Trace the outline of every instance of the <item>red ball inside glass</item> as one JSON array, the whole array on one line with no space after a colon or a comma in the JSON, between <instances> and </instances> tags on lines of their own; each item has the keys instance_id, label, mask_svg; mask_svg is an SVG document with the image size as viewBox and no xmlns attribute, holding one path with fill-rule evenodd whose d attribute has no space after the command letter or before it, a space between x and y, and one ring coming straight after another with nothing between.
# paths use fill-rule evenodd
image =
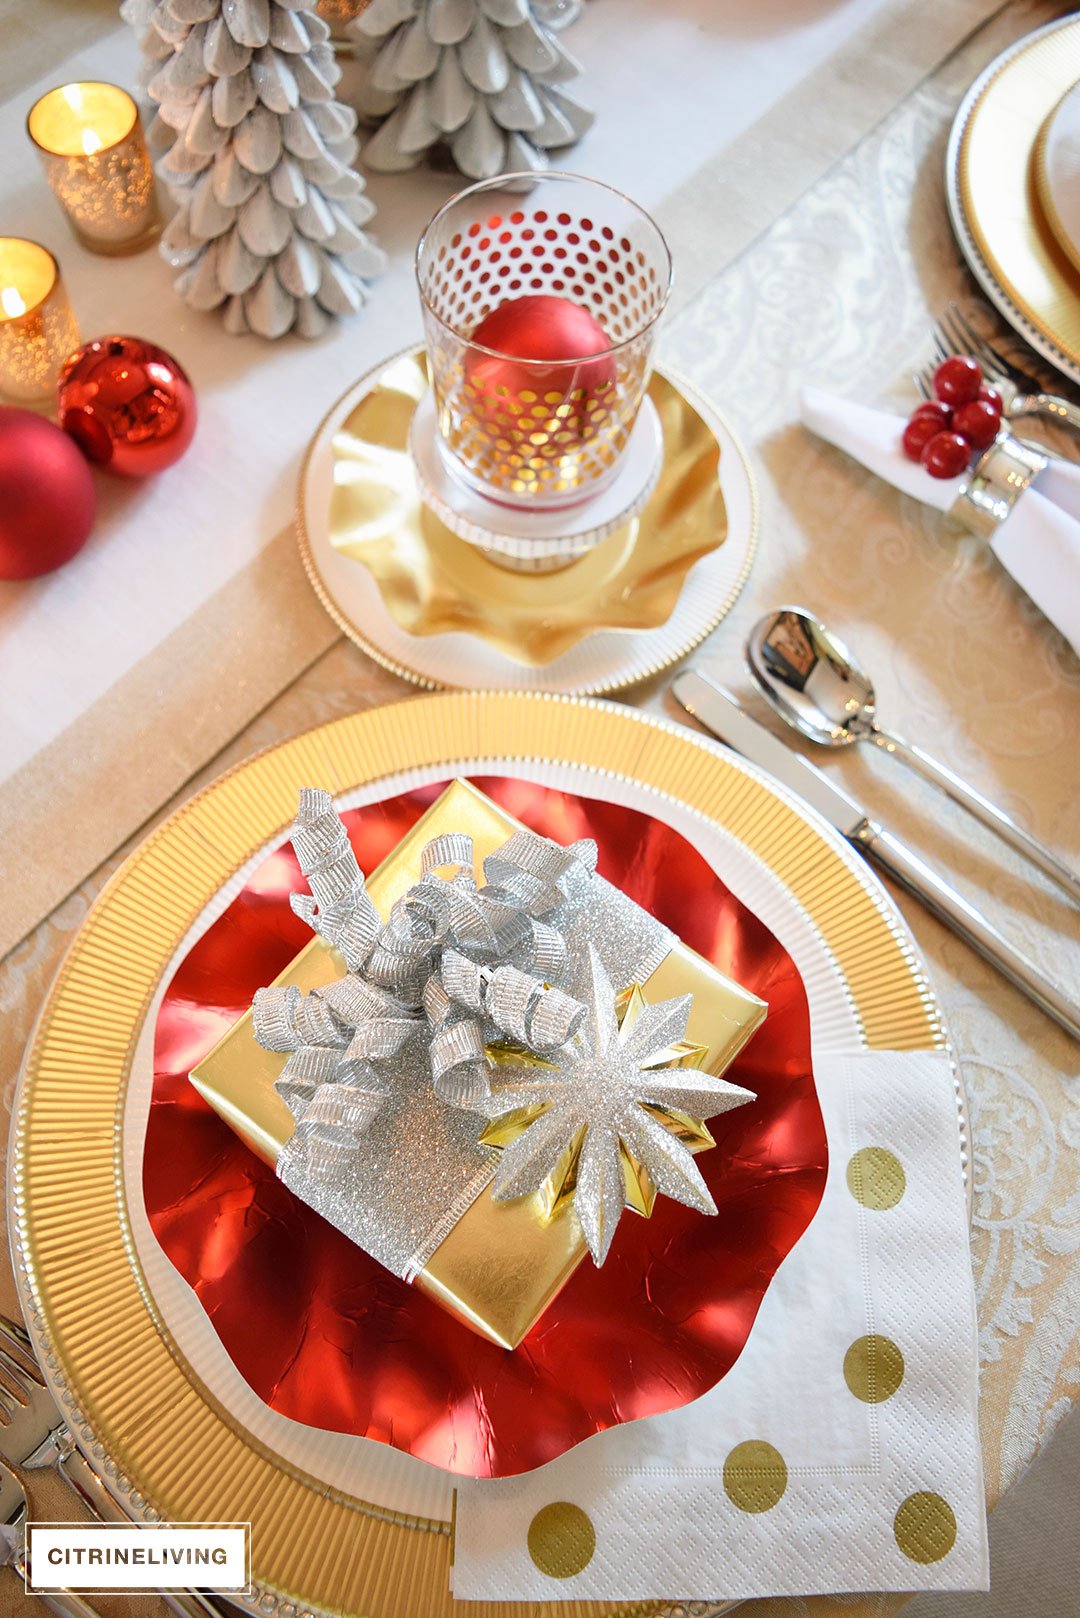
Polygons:
<instances>
[{"instance_id":1,"label":"red ball inside glass","mask_svg":"<svg viewBox=\"0 0 1080 1618\"><path fill-rule=\"evenodd\" d=\"M28 409L0 407L0 580L25 580L52 571L76 555L91 534L96 508L96 495L91 471L73 442L55 425Z\"/></svg>"},{"instance_id":2,"label":"red ball inside glass","mask_svg":"<svg viewBox=\"0 0 1080 1618\"><path fill-rule=\"evenodd\" d=\"M58 384L58 418L61 426L77 443L87 457L111 473L130 478L146 477L171 466L186 451L195 431L197 412L194 392L185 373L173 357L153 343L133 337L109 336L85 344L65 362Z\"/></svg>"},{"instance_id":3,"label":"red ball inside glass","mask_svg":"<svg viewBox=\"0 0 1080 1618\"><path fill-rule=\"evenodd\" d=\"M606 331L589 310L562 296L534 294L508 299L483 318L471 334L465 369L482 407L510 442L531 454L554 459L579 447L592 415L609 406L616 378L615 363Z\"/></svg>"}]
</instances>

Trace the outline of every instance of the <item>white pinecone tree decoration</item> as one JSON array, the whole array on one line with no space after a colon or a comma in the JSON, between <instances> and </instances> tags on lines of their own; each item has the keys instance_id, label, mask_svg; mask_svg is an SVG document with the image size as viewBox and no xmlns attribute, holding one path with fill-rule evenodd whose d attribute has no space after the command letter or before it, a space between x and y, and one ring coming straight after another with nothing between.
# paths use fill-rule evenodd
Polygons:
<instances>
[{"instance_id":1,"label":"white pinecone tree decoration","mask_svg":"<svg viewBox=\"0 0 1080 1618\"><path fill-rule=\"evenodd\" d=\"M476 181L515 171L539 172L549 167L548 151L574 144L591 125L593 115L567 96L563 87L582 72L555 35L581 12L581 0L372 0L350 26L365 68L357 102L363 118L383 121L364 147L364 164L375 171L396 172L415 167L434 148L444 144L461 173Z\"/></svg>"},{"instance_id":2,"label":"white pinecone tree decoration","mask_svg":"<svg viewBox=\"0 0 1080 1618\"><path fill-rule=\"evenodd\" d=\"M162 123L176 133L158 168L179 208L162 235L161 254L180 271L174 285L188 306L202 311L222 307L227 331L277 338L293 328L306 338L321 335L331 317L355 312L367 298L367 281L385 266L385 256L362 229L375 211L352 164L357 151L355 112L333 98L339 72L326 24L296 0L126 0L125 15L143 34L144 56L159 63L146 85ZM168 48L162 59L152 34Z\"/></svg>"}]
</instances>

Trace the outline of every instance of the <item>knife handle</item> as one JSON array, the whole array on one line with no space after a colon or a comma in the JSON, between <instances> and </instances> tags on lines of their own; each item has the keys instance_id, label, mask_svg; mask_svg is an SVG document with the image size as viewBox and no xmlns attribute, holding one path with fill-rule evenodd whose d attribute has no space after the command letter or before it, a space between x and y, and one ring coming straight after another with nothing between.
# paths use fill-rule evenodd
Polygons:
<instances>
[{"instance_id":1,"label":"knife handle","mask_svg":"<svg viewBox=\"0 0 1080 1618\"><path fill-rule=\"evenodd\" d=\"M1037 967L989 923L984 916L893 835L867 820L851 834L851 841L869 855L888 874L929 909L940 920L1001 972L1012 984L1052 1018L1075 1039L1080 1041L1080 1007L1043 975Z\"/></svg>"}]
</instances>

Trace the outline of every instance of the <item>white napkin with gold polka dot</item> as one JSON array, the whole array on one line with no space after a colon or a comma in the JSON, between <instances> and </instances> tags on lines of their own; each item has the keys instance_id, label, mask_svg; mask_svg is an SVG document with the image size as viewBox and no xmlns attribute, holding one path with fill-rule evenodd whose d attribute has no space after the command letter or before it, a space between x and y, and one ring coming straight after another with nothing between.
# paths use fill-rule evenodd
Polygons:
<instances>
[{"instance_id":1,"label":"white napkin with gold polka dot","mask_svg":"<svg viewBox=\"0 0 1080 1618\"><path fill-rule=\"evenodd\" d=\"M977 1344L968 1219L952 1068L944 1052L815 1052L815 1076L829 1139L830 1167L823 1201L809 1229L777 1272L740 1359L714 1390L682 1409L600 1434L559 1459L518 1479L461 1482L457 1492L453 1584L456 1598L499 1601L604 1600L725 1600L768 1595L988 1587L986 1524L977 1420Z\"/></svg>"}]
</instances>

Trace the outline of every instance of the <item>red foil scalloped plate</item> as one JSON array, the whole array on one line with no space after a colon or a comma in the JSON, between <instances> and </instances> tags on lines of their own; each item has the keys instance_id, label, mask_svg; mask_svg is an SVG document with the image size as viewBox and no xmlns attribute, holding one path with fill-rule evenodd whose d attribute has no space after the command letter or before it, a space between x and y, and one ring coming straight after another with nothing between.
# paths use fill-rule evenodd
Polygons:
<instances>
[{"instance_id":1,"label":"red foil scalloped plate","mask_svg":"<svg viewBox=\"0 0 1080 1618\"><path fill-rule=\"evenodd\" d=\"M143 1188L152 1228L167 1257L196 1292L239 1373L270 1408L305 1425L377 1439L457 1474L504 1477L543 1465L598 1431L682 1406L713 1388L742 1353L766 1289L818 1208L827 1174L827 1143L811 1067L809 1008L797 967L769 930L731 894L693 846L662 821L633 810L507 778L478 778L476 784L517 819L560 842L596 838L600 871L716 965L769 1003L769 1017L727 1076L755 1092L757 1100L712 1121L717 1146L696 1159L720 1211L708 1218L660 1197L650 1220L625 1214L603 1269L586 1262L513 1354L478 1337L415 1289L393 1276L291 1194L196 1093L186 1075L311 936L289 908L289 894L305 886L288 847L271 855L180 964L166 992L156 1027L154 1091L145 1144ZM344 815L362 869L372 871L443 789L432 785Z\"/></svg>"}]
</instances>

